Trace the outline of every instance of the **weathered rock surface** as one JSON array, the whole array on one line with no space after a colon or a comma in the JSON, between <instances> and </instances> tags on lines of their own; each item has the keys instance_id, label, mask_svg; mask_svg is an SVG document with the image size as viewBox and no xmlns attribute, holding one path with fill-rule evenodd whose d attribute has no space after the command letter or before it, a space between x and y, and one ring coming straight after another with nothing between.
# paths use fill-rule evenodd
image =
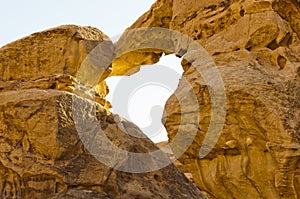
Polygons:
<instances>
[{"instance_id":1,"label":"weathered rock surface","mask_svg":"<svg viewBox=\"0 0 300 199\"><path fill-rule=\"evenodd\" d=\"M36 33L9 44L0 49L0 91L3 92L9 90L19 90L32 88L51 89L73 92L76 86L81 83L76 80L80 67L85 64L89 64L91 68L99 66L99 70L103 69L100 73L104 77L98 77L104 79L110 72L110 68L100 64L88 57L88 54L98 45L103 42L107 42L103 46L104 49L97 48L96 52L104 51L113 52L112 44L107 36L103 33L95 28L89 27L81 27L73 25L67 25ZM108 89L104 81L99 81L98 87L94 88L97 101L104 105L103 98L108 94ZM109 59L113 59L113 57L106 56ZM90 75L87 72L86 76Z\"/></svg>"},{"instance_id":2,"label":"weathered rock surface","mask_svg":"<svg viewBox=\"0 0 300 199\"><path fill-rule=\"evenodd\" d=\"M126 45L124 50L122 38L116 43L116 58L112 65L112 71L111 76L124 75L129 75L139 71L141 65L151 64L158 63L159 59L164 51L163 49L147 48L139 48L135 50L136 42L131 49L130 43ZM154 3L150 11L149 11L142 16L128 30L136 28L159 27L168 28L170 21L172 13L172 1L161 0L163 1L158 1ZM117 48L120 46L121 50ZM127 46L128 52L126 49ZM128 42L128 40L124 39Z\"/></svg>"},{"instance_id":3,"label":"weathered rock surface","mask_svg":"<svg viewBox=\"0 0 300 199\"><path fill-rule=\"evenodd\" d=\"M1 135L1 163L0 172L1 198L109 198L201 198L199 190L191 185L185 177L172 165L159 171L142 174L131 174L115 170L101 163L87 151L77 133L72 115L72 94L63 91L34 89L28 89L21 91L12 91L1 93L0 113L1 117L0 129ZM130 151L145 153L157 149L150 140L135 139L121 131L118 124L114 121L114 116L101 106L97 104L97 114L99 122L106 134L113 143ZM81 111L87 114L92 114L84 109L91 102L79 96ZM132 126L128 121L124 126Z\"/></svg>"},{"instance_id":4,"label":"weathered rock surface","mask_svg":"<svg viewBox=\"0 0 300 199\"><path fill-rule=\"evenodd\" d=\"M186 137L189 137L188 126L196 126L198 131L194 142L179 160L193 175L194 182L211 198L223 199L244 198L296 199L300 197L300 78L300 8L299 1L291 0L268 0L262 1L248 0L244 1L234 0L212 0L208 1L186 0L158 0L149 11L142 16L130 29L142 27L162 27L181 32L201 44L213 58L223 79L227 97L226 100L227 106L225 122L221 135L215 147L205 158L199 160L199 150L207 133L212 117L216 117L218 113L212 113L209 87L193 65L184 59L182 64L185 71L182 79L174 95L168 101L165 108L164 122L171 142L177 133L180 126L186 126ZM200 117L200 123L190 123L186 118L194 118L195 112L182 112L177 96L186 96L190 94L189 85L193 86L193 93L197 96L200 112L196 114ZM189 45L178 53L175 47L172 52L184 57L189 55ZM166 6L168 11L161 12Z\"/></svg>"},{"instance_id":5,"label":"weathered rock surface","mask_svg":"<svg viewBox=\"0 0 300 199\"><path fill-rule=\"evenodd\" d=\"M175 93L171 96L166 105L163 119L171 142L181 126L186 136L180 136L185 144L190 137L190 130L197 128L197 134L192 144L179 159L182 164L176 163L182 171L192 173L194 182L209 198L216 199L248 198L293 199L300 198L300 34L300 5L298 0L211 0L207 1L191 0L158 0L149 11L139 18L127 31L143 27L160 27L178 31L198 42L206 49L215 62L224 82L227 103L225 123L217 143L206 157L199 159L199 151L208 133L209 126L213 117L219 117L218 113L212 113L210 86L204 80L194 62L187 63L187 57L194 56L195 60L199 57L191 51L193 46L187 41L185 46L177 46L176 38L161 40L166 49L144 48L154 40L163 38L145 31L123 36L115 46L115 58L110 68L105 67L91 59L89 63L102 71L102 80L109 75L127 75L138 71L141 65L156 63L163 53L174 53L183 59L184 74ZM102 52L109 51L113 48L107 37L93 28L81 28L73 26L45 31L8 45L0 49L0 94L2 99L0 103L1 173L1 193L4 198L41 198L45 197L60 198L202 198L200 192L172 165L161 170L144 174L130 174L114 170L100 163L86 150L80 140L76 131L70 108L73 96L77 96L83 108L91 102L75 91L76 85L94 83L86 78L89 74L80 73L86 81L77 83L75 77L88 52L101 42L108 42ZM157 149L150 141L133 138L118 128L118 123L112 120L116 117L97 103L97 113L100 125L104 128L107 136L119 147L134 152L147 152ZM97 101L109 108L109 103L102 99L108 93L104 81L100 81L96 88L91 88L98 96ZM198 100L199 112L193 111L194 102L186 99L192 92ZM182 99L189 106L186 110L179 106ZM132 124L127 123L131 130L139 132ZM192 123L194 117L200 117L200 122ZM41 44L48 47L40 49ZM213 143L204 143L206 147Z\"/></svg>"},{"instance_id":6,"label":"weathered rock surface","mask_svg":"<svg viewBox=\"0 0 300 199\"><path fill-rule=\"evenodd\" d=\"M186 167L179 161L177 159L174 153L171 148L167 148L166 146L170 143L167 141L162 142L156 143L156 147L157 146L164 151L164 153L168 155L173 162L176 167L181 170L188 179L192 182L194 182L192 175L188 169L186 169Z\"/></svg>"},{"instance_id":7,"label":"weathered rock surface","mask_svg":"<svg viewBox=\"0 0 300 199\"><path fill-rule=\"evenodd\" d=\"M76 199L91 198L118 198L123 199L130 198L204 198L197 187L188 181L186 177L172 164L160 170L144 173L134 174L121 171L108 166L95 158L88 149L87 143L96 149L100 149L99 153L109 162L117 154L104 152L108 149L101 145L101 137L87 132L79 133L75 116L85 118L95 116L99 125L109 140L120 149L136 153L147 153L158 149L148 138L140 139L131 135L143 133L133 124L109 112L105 107L82 94L77 89L80 84L96 83L88 79L83 82L78 82L78 72L86 57L97 44L108 41L107 37L97 29L88 27L68 26L63 26L35 34L0 48L0 78L1 82L0 101L0 198L9 199L72 198ZM97 93L100 103L106 92L106 87L102 80L98 85L103 85L103 89L91 88ZM108 76L105 71L110 69L97 64L98 62L88 57L89 65L96 66L103 70L104 76ZM84 128L94 133L93 127L86 124ZM103 52L109 50L111 46L107 44ZM129 156L125 156L123 161L131 161ZM81 74L80 78L88 77L88 70L87 75ZM74 99L76 99L76 109L74 109ZM88 95L92 92L84 90ZM121 166L123 162L118 162Z\"/></svg>"}]
</instances>

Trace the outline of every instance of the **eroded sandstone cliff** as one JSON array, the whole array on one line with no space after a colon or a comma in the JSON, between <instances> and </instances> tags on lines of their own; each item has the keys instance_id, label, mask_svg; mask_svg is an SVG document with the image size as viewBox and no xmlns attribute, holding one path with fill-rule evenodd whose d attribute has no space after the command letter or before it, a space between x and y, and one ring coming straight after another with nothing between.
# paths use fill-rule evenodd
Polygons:
<instances>
[{"instance_id":1,"label":"eroded sandstone cliff","mask_svg":"<svg viewBox=\"0 0 300 199\"><path fill-rule=\"evenodd\" d=\"M215 135L207 135L212 117L218 117L218 113L212 113L210 86L198 72L201 66L185 59L190 56L191 45L179 50L174 46L173 51L165 53L174 53L183 58L182 66L185 71L176 91L166 104L164 120L171 143L180 127L184 126L186 130L186 139L189 139L191 129L198 128L197 134L193 143L185 153L179 159L193 175L193 179L200 188L207 193L208 198L226 199L239 198L285 198L295 199L300 197L300 139L300 31L300 8L299 1L291 0L211 0L207 1L189 0L158 0L151 9L136 21L128 31L143 27L161 27L180 32L201 44L207 51L213 59L222 77L226 94L226 115L223 129L216 145L210 150L213 144L203 140L207 137L211 138ZM200 123L190 122L195 115L193 111L183 111L180 105L181 97L187 96L192 92L198 97ZM208 155L203 158L199 159L199 151L201 147L207 147ZM148 49L147 56L154 57L158 54ZM142 41L142 37L137 39L138 43ZM187 88L192 84L192 91ZM131 60L136 62L134 55ZM130 53L125 59L130 59ZM136 63L133 67L140 65Z\"/></svg>"}]
</instances>

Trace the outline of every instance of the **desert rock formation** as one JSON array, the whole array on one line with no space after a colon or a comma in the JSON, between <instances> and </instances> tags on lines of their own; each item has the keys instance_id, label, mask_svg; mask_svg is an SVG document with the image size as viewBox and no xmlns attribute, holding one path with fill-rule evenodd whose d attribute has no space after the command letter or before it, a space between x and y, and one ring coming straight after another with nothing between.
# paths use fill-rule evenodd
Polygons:
<instances>
[{"instance_id":1,"label":"desert rock formation","mask_svg":"<svg viewBox=\"0 0 300 199\"><path fill-rule=\"evenodd\" d=\"M234 0L211 0L207 1L187 0L158 0L149 11L139 18L128 30L143 27L161 27L180 32L188 36L202 45L213 59L222 77L226 93L226 117L221 135L216 145L208 155L201 159L199 157L199 150L207 136L207 132L212 118L218 117L218 113L212 113L211 97L209 91L210 85L207 85L197 68L192 62L186 60L184 56L189 56L189 46L182 49L180 54L176 49L170 53L174 53L183 58L182 64L185 72L174 95L170 97L165 107L164 121L171 142L181 125L186 126L186 137L189 137L189 128L198 128L197 134L193 143L179 160L192 173L195 183L207 194L208 198L217 199L248 198L295 199L300 197L300 73L300 8L299 1L291 0L248 0L244 1ZM192 112L182 112L179 101L178 96L187 96L192 91L198 99L200 123L191 123L185 118L192 118L196 114ZM192 90L185 89L192 84Z\"/></svg>"},{"instance_id":2,"label":"desert rock formation","mask_svg":"<svg viewBox=\"0 0 300 199\"><path fill-rule=\"evenodd\" d=\"M110 72L110 65L113 58L113 46L106 35L94 28L67 25L36 33L0 48L0 197L4 199L21 199L62 198L66 199L105 198L118 198L123 199L140 198L204 198L197 187L188 181L180 171L172 164L160 170L144 173L130 173L117 170L102 163L91 154L86 144L91 145L109 161L116 154L104 152L109 149L101 145L101 139L88 123L81 127L86 131L80 134L75 117L89 118L94 114L99 125L107 137L115 146L134 153L145 153L157 150L156 146L147 138L141 139L131 136L127 133L143 134L135 125L108 111L109 103L103 99L107 93L107 86L103 80ZM95 87L88 87L97 80L89 79L89 70L80 73L80 67L86 63L90 67L96 67L97 72L101 74ZM105 43L97 52L107 54L107 60L99 60L88 57L96 46ZM130 156L125 156L123 161L130 161ZM81 93L77 88L84 88ZM103 68L101 64L108 65ZM93 93L96 98L91 98ZM122 167L122 162L118 162Z\"/></svg>"},{"instance_id":3,"label":"desert rock formation","mask_svg":"<svg viewBox=\"0 0 300 199\"><path fill-rule=\"evenodd\" d=\"M300 40L300 1L294 0L157 0L148 12L143 15L128 29L117 43L113 45L103 33L91 27L65 26L37 33L0 48L0 159L0 190L3 198L204 198L198 189L184 177L183 173L172 165L160 170L143 174L131 174L115 170L101 163L90 154L80 141L72 113L72 100L77 99L79 113L93 114L89 107L96 101L97 118L106 135L115 145L128 151L144 153L158 149L150 140L134 138L125 132L132 132L142 134L135 125L119 118L107 110L111 106L104 98L108 91L104 79L109 76L130 74L138 72L140 65L157 63L163 54L173 53L183 58L182 64L184 73L176 91L167 101L163 118L171 144L180 129L184 134L177 143L171 145L175 156L181 162L176 164L183 172L192 174L193 181L209 199L257 198L278 199L296 199L300 197ZM210 58L214 61L224 85L226 110L223 128L215 146L213 142L214 135L208 133L213 118L222 117L222 113L214 112L212 87L199 72ZM105 43L98 53L107 53L101 64L108 65L100 68L96 59L85 59L92 50L101 43ZM195 138L183 155L176 153L178 144L189 142L196 128ZM90 74L78 70L84 64L102 75L94 79L89 79ZM150 26L178 32L188 37L181 37L168 31L162 36L148 29ZM193 42L203 46L207 53L204 58L195 54ZM87 89L80 93L76 88L83 85ZM199 153L202 148L207 154L199 159ZM164 48L155 48L154 42L161 44ZM97 141L89 138L88 133L86 140ZM197 102L191 99L193 94ZM186 104L182 108L182 100ZM196 122L192 122L196 118L200 119ZM92 93L96 97L91 99ZM79 82L77 77L84 81Z\"/></svg>"}]
</instances>

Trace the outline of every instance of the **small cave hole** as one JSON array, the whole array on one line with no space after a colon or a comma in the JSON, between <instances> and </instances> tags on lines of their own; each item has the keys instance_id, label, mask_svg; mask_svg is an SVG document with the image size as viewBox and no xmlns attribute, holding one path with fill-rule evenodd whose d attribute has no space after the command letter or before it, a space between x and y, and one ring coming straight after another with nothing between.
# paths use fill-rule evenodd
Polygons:
<instances>
[{"instance_id":1,"label":"small cave hole","mask_svg":"<svg viewBox=\"0 0 300 199\"><path fill-rule=\"evenodd\" d=\"M240 15L242 18L245 14L245 11L246 10L242 9L240 11Z\"/></svg>"},{"instance_id":2,"label":"small cave hole","mask_svg":"<svg viewBox=\"0 0 300 199\"><path fill-rule=\"evenodd\" d=\"M55 89L56 87L56 83L53 83L50 87L50 89Z\"/></svg>"},{"instance_id":3,"label":"small cave hole","mask_svg":"<svg viewBox=\"0 0 300 199\"><path fill-rule=\"evenodd\" d=\"M159 175L155 174L154 173L154 178L156 181L160 181L160 179L161 179Z\"/></svg>"},{"instance_id":4,"label":"small cave hole","mask_svg":"<svg viewBox=\"0 0 300 199\"><path fill-rule=\"evenodd\" d=\"M281 70L284 69L287 62L287 59L284 57L280 55L277 57L277 62L279 67L280 67Z\"/></svg>"}]
</instances>

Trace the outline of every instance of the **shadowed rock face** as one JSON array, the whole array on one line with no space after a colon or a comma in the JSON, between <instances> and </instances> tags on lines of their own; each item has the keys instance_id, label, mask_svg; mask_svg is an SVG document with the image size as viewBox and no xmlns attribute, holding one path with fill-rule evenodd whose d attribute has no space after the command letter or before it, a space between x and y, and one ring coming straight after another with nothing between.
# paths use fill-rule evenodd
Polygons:
<instances>
[{"instance_id":1,"label":"shadowed rock face","mask_svg":"<svg viewBox=\"0 0 300 199\"><path fill-rule=\"evenodd\" d=\"M30 199L51 198L55 199L116 198L124 199L128 198L187 198L204 198L197 187L188 181L183 174L173 164L157 171L138 174L128 173L116 170L100 162L87 150L88 146L83 144L82 140L87 140L88 144L101 149L102 157L109 161L116 153L105 153L106 148L101 147L101 137L96 139L97 136L83 133L79 135L74 116L79 114L83 118L87 118L94 114L99 125L109 140L117 147L127 151L138 153L145 153L157 150L156 146L147 138L141 139L134 137L129 133L143 134L135 125L109 112L103 105L108 105L103 99L108 90L103 80L110 71L109 67L102 68L103 76L92 92L96 93L96 100L102 103L102 105L87 98L88 94L81 94L75 90L83 82L78 82L78 70L86 58L90 61L89 66L96 64L101 70L101 66L97 65L97 61L87 58L87 54L99 44L110 40L100 31L92 27L63 26L34 34L0 48L0 163L0 198L11 199ZM75 97L77 109L72 109ZM79 77L84 79L86 73L80 73ZM104 47L105 53L110 49L109 45ZM127 161L131 157L127 156L122 161ZM86 79L86 83L92 80ZM88 108L94 106L94 110Z\"/></svg>"},{"instance_id":2,"label":"shadowed rock face","mask_svg":"<svg viewBox=\"0 0 300 199\"><path fill-rule=\"evenodd\" d=\"M300 38L299 34L300 20L300 10L299 1L287 0L246 1L232 0L211 0L207 1L187 0L158 0L151 9L136 21L130 29L142 27L162 27L181 32L201 44L213 58L222 77L225 86L227 107L225 122L223 129L217 143L213 149L205 158L199 159L199 150L207 133L212 117L217 117L218 113L211 114L212 108L209 87L197 71L197 67L184 59L182 63L185 72L177 89L167 102L165 108L164 120L170 140L174 139L180 125L187 126L186 135L189 135L188 126L195 126L199 129L192 145L179 159L188 171L192 173L195 183L207 194L208 198L228 199L237 198L283 198L295 199L300 197L300 79L299 73L300 63ZM182 112L177 96L186 96L191 91L186 89L189 85L193 86L193 91L198 100L200 122L190 124L186 118L193 118L195 113L191 112ZM167 5L167 12L162 12ZM181 51L186 52L188 47Z\"/></svg>"}]
</instances>

